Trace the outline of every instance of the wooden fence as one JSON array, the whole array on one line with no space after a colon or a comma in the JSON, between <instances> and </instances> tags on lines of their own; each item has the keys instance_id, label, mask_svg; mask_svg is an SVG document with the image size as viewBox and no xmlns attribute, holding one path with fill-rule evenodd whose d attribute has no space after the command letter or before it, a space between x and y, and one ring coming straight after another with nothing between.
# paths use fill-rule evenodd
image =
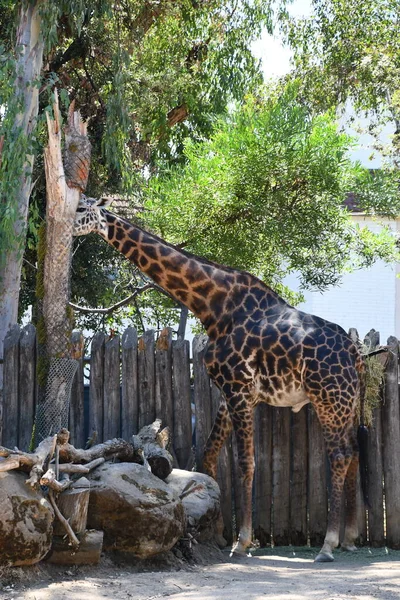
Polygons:
<instances>
[{"instance_id":1,"label":"wooden fence","mask_svg":"<svg viewBox=\"0 0 400 600\"><path fill-rule=\"evenodd\" d=\"M123 335L109 338L102 332L93 337L90 360L79 359L79 368L74 381L70 412L71 442L80 447L84 446L88 436L97 431L97 441L120 436L127 439L141 427L158 417L171 429L176 466L184 468L201 465L203 449L220 400L219 391L210 381L203 363L203 358L207 337L198 335L193 342L191 361L189 341L182 340L172 341L170 334L165 332L156 339L153 331L148 331L139 339L134 329L128 328ZM329 475L321 429L314 412L308 405L296 414L287 409L272 408L266 405L259 405L255 412L256 471L254 485L254 535L264 547L272 542L276 545L321 545L326 530L328 503ZM399 403L399 341L393 337L388 340L391 352L386 370L384 399L375 411L374 422L369 435L370 479L369 494L371 507L367 512L359 500L360 543L400 549L400 426ZM28 450L33 425L36 397L35 367L36 361L36 334L33 325L21 329L16 325L6 337L4 351L4 389L0 417L0 442L5 446ZM229 440L221 452L218 472L226 537L230 543L239 524L240 490L235 484L237 477L237 456L234 440ZM80 333L73 333L74 347L78 354L84 342ZM89 381L89 386L85 385L85 376Z\"/></svg>"}]
</instances>

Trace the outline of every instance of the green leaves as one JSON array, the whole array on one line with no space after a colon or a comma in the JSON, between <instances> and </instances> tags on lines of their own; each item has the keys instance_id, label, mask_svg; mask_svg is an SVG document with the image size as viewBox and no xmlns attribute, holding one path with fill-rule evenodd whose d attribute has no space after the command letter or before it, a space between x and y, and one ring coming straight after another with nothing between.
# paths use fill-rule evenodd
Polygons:
<instances>
[{"instance_id":1,"label":"green leaves","mask_svg":"<svg viewBox=\"0 0 400 600\"><path fill-rule=\"evenodd\" d=\"M302 93L314 103L315 108L324 108L334 106L350 98L357 110L372 110L382 114L389 108L399 114L391 97L400 88L400 45L398 33L398 15L400 6L398 0L319 0L313 2L313 15L305 19L288 19L282 22L282 26L295 53L296 72L302 83Z\"/></svg>"},{"instance_id":2,"label":"green leaves","mask_svg":"<svg viewBox=\"0 0 400 600\"><path fill-rule=\"evenodd\" d=\"M348 192L357 188L366 207L378 211L388 203L379 192L379 184L371 179L364 170L351 164L347 153L353 142L347 135L338 131L334 114L330 112L315 116L297 100L298 86L290 86L283 91L278 88L248 98L246 104L218 123L211 141L200 144L188 141L185 148L186 169L170 169L157 179L151 181L146 198L149 223L170 241L185 242L185 248L221 263L251 271L275 287L281 285L285 274L291 271L300 271L303 285L322 289L338 281L344 269L370 263L378 257L394 258L394 240L386 235L368 234L354 227L342 204ZM392 184L386 183L394 198L399 199Z\"/></svg>"}]
</instances>

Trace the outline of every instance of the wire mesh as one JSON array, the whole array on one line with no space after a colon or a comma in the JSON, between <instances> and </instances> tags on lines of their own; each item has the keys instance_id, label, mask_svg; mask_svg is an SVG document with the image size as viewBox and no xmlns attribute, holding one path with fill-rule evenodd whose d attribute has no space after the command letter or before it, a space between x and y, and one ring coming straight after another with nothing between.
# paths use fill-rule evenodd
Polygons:
<instances>
[{"instance_id":1,"label":"wire mesh","mask_svg":"<svg viewBox=\"0 0 400 600\"><path fill-rule=\"evenodd\" d=\"M44 343L39 345L39 356L43 370L47 370L47 375L44 379L42 372L37 403L35 425L35 446L48 435L53 435L63 427L68 428L68 420L71 389L78 362L71 358L71 336L72 324L66 307L69 299L71 254L73 219L67 218L59 220L48 218L47 223L47 235L46 256L44 274L44 296L41 309L45 333Z\"/></svg>"},{"instance_id":2,"label":"wire mesh","mask_svg":"<svg viewBox=\"0 0 400 600\"><path fill-rule=\"evenodd\" d=\"M78 360L62 358L60 359L53 359L50 364L44 398L37 406L35 426L35 436L36 444L40 443L45 437L56 434L63 427L68 428L69 409L72 385L78 364Z\"/></svg>"}]
</instances>

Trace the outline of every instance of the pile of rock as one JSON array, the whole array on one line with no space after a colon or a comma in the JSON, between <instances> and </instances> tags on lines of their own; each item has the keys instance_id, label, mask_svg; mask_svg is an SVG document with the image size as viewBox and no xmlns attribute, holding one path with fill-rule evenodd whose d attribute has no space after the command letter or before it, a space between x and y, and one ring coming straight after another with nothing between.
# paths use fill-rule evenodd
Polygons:
<instances>
[{"instance_id":1,"label":"pile of rock","mask_svg":"<svg viewBox=\"0 0 400 600\"><path fill-rule=\"evenodd\" d=\"M85 484L81 483L78 490L72 486L59 494L56 506L50 504L43 489L34 489L26 484L26 476L18 471L0 472L0 565L13 566L35 564L46 557L50 561L65 564L85 564L98 562L102 548L107 551L115 550L141 558L147 558L169 550L185 535L200 541L210 540L215 537L220 511L220 497L218 485L213 479L203 474L173 469L164 481L152 473L148 460L143 463L104 461L86 475ZM71 547L55 514L63 510L80 546Z\"/></svg>"}]
</instances>

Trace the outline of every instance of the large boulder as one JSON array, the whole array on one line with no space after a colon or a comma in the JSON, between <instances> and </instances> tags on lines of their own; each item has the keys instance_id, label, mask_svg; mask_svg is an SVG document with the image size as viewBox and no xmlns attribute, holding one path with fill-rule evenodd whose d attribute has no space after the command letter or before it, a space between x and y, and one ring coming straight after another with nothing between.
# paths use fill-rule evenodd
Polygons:
<instances>
[{"instance_id":1,"label":"large boulder","mask_svg":"<svg viewBox=\"0 0 400 600\"><path fill-rule=\"evenodd\" d=\"M35 491L25 483L27 475L16 471L0 473L0 566L14 566L31 565L40 561L47 553L51 547L52 539L54 514L51 506L40 491Z\"/></svg>"},{"instance_id":2,"label":"large boulder","mask_svg":"<svg viewBox=\"0 0 400 600\"><path fill-rule=\"evenodd\" d=\"M220 492L218 484L208 475L196 472L174 469L165 481L170 486L177 496L181 498L187 518L188 530L197 534L199 541L206 541L211 539L220 537Z\"/></svg>"},{"instance_id":3,"label":"large boulder","mask_svg":"<svg viewBox=\"0 0 400 600\"><path fill-rule=\"evenodd\" d=\"M185 527L185 514L181 501L166 484L141 465L133 463L105 463L90 474L91 488L88 515L88 527L104 530L104 549L130 553L139 558L146 558L170 549L183 534Z\"/></svg>"}]
</instances>

